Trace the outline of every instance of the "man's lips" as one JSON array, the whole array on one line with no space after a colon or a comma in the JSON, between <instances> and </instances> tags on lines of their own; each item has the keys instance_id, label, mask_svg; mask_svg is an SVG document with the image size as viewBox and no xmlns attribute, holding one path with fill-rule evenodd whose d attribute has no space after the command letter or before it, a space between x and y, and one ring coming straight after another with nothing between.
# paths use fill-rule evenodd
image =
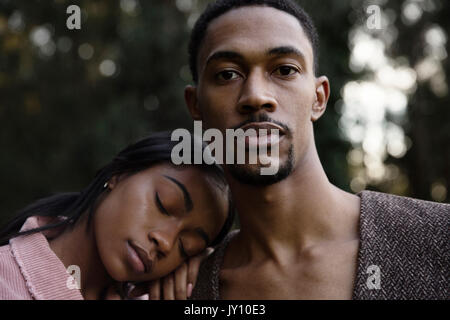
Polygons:
<instances>
[{"instance_id":1,"label":"man's lips","mask_svg":"<svg viewBox=\"0 0 450 320\"><path fill-rule=\"evenodd\" d=\"M250 129L255 129L258 136L259 136L259 130L262 129L266 129L267 131L267 135L268 135L272 134L270 130L274 129L278 130L280 136L284 135L285 133L284 129L280 126L274 123L270 122L250 122L252 123L248 123L241 127L244 131Z\"/></svg>"},{"instance_id":2,"label":"man's lips","mask_svg":"<svg viewBox=\"0 0 450 320\"><path fill-rule=\"evenodd\" d=\"M130 246L135 250L143 264L145 268L145 273L146 273L150 272L152 268L153 262L149 257L148 253L143 249L135 243L132 241L130 241Z\"/></svg>"},{"instance_id":3,"label":"man's lips","mask_svg":"<svg viewBox=\"0 0 450 320\"><path fill-rule=\"evenodd\" d=\"M258 147L264 147L262 146L271 147L272 145L279 144L283 139L285 134L285 130L280 126L271 122L252 122L244 125L239 129L244 130L245 146L246 150L254 149ZM255 133L247 131L251 129L255 130ZM276 130L276 134L273 134L272 130Z\"/></svg>"}]
</instances>

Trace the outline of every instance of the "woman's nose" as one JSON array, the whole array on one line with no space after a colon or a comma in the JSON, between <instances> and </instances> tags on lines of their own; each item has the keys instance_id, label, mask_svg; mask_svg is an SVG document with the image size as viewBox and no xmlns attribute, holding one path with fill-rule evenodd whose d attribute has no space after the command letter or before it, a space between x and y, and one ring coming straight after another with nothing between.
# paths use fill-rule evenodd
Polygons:
<instances>
[{"instance_id":1,"label":"woman's nose","mask_svg":"<svg viewBox=\"0 0 450 320\"><path fill-rule=\"evenodd\" d=\"M156 251L164 256L168 255L172 248L174 244L175 240L175 236L172 235L172 233L161 231L163 230L158 230L157 232L156 230L154 231L149 232L148 236L151 243L155 245L155 247Z\"/></svg>"}]
</instances>

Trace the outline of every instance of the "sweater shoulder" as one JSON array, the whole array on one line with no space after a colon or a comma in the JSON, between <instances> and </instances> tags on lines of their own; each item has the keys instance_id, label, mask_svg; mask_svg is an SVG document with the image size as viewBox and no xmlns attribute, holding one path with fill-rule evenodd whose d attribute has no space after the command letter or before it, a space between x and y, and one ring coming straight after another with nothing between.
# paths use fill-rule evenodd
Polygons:
<instances>
[{"instance_id":1,"label":"sweater shoulder","mask_svg":"<svg viewBox=\"0 0 450 320\"><path fill-rule=\"evenodd\" d=\"M2 279L4 274L5 275L12 272L17 269L19 272L19 267L15 261L11 248L12 247L8 244L0 247L0 276Z\"/></svg>"},{"instance_id":2,"label":"sweater shoulder","mask_svg":"<svg viewBox=\"0 0 450 320\"><path fill-rule=\"evenodd\" d=\"M4 255L7 256L11 254L11 258L12 257L10 245L9 244L7 245L0 246L0 254L3 258Z\"/></svg>"},{"instance_id":3,"label":"sweater shoulder","mask_svg":"<svg viewBox=\"0 0 450 320\"><path fill-rule=\"evenodd\" d=\"M13 300L32 299L27 288L25 280L23 277L19 267L13 255L10 245L5 245L0 247L0 300Z\"/></svg>"}]
</instances>

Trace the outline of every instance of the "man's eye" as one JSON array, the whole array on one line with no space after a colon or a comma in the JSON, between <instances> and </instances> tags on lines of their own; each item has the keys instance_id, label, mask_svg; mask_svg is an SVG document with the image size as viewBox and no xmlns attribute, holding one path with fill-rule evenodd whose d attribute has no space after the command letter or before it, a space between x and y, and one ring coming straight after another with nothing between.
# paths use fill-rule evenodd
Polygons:
<instances>
[{"instance_id":1,"label":"man's eye","mask_svg":"<svg viewBox=\"0 0 450 320\"><path fill-rule=\"evenodd\" d=\"M233 71L229 70L225 70L217 74L217 77L218 79L227 81L235 79L239 76L239 74Z\"/></svg>"},{"instance_id":2,"label":"man's eye","mask_svg":"<svg viewBox=\"0 0 450 320\"><path fill-rule=\"evenodd\" d=\"M277 68L275 72L277 75L286 76L293 75L293 74L298 72L299 71L295 68L290 66L282 66L278 68Z\"/></svg>"}]
</instances>

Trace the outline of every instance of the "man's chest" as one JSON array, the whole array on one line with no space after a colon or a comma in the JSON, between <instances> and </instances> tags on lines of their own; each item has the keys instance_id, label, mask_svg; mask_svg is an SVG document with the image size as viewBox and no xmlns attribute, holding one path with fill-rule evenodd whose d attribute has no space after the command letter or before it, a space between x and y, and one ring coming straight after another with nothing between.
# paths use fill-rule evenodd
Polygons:
<instances>
[{"instance_id":1,"label":"man's chest","mask_svg":"<svg viewBox=\"0 0 450 320\"><path fill-rule=\"evenodd\" d=\"M302 261L281 267L276 267L270 264L257 267L240 268L222 271L220 279L220 299L293 299L297 300L308 299L351 299L352 297L357 268L358 243L355 241L343 247L329 248L308 261Z\"/></svg>"}]
</instances>

